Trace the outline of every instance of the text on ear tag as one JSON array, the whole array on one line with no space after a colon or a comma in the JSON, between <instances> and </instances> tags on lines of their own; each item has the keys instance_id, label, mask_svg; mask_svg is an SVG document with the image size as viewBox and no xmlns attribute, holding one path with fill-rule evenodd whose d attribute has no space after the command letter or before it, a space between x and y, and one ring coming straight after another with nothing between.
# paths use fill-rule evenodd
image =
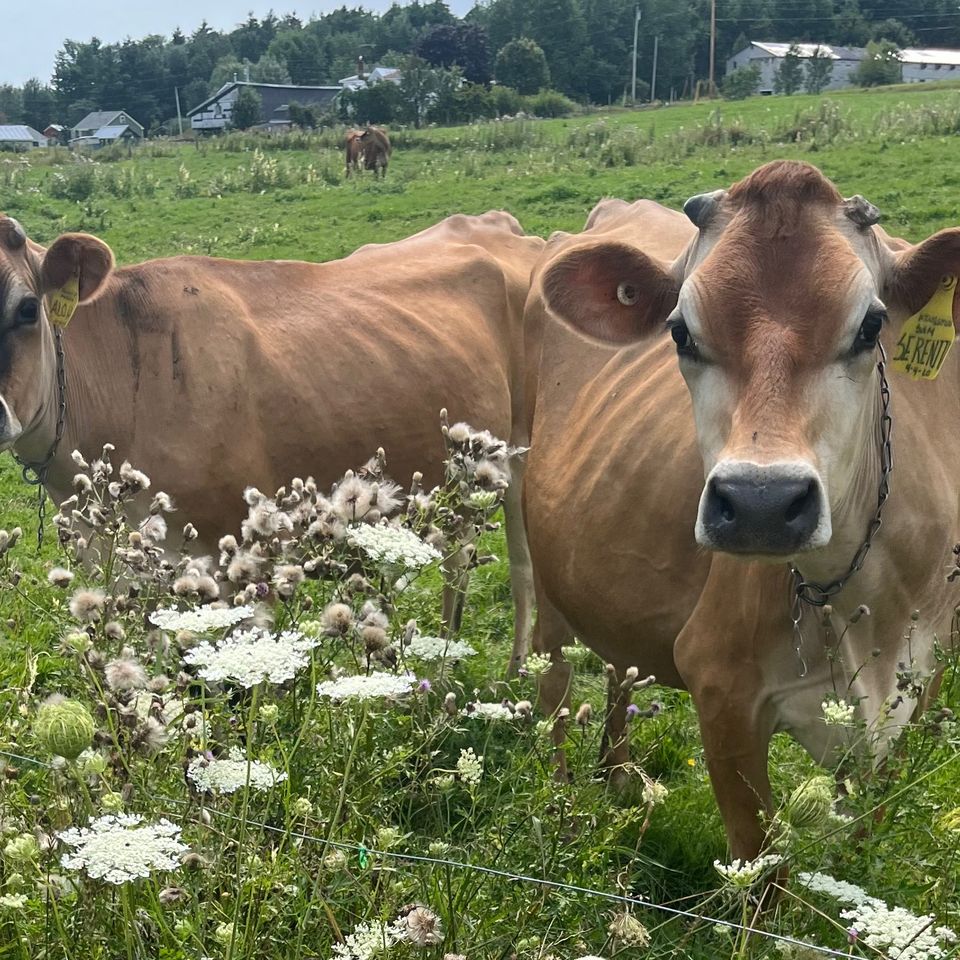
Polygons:
<instances>
[{"instance_id":1,"label":"text on ear tag","mask_svg":"<svg viewBox=\"0 0 960 960\"><path fill-rule=\"evenodd\" d=\"M64 284L61 288L51 295L48 316L52 323L62 328L67 326L77 306L79 299L79 277L74 273Z\"/></svg>"},{"instance_id":2,"label":"text on ear tag","mask_svg":"<svg viewBox=\"0 0 960 960\"><path fill-rule=\"evenodd\" d=\"M943 277L929 302L904 323L892 362L893 368L915 379L932 380L936 378L956 337L956 332L953 317L953 300L957 285L957 276Z\"/></svg>"}]
</instances>

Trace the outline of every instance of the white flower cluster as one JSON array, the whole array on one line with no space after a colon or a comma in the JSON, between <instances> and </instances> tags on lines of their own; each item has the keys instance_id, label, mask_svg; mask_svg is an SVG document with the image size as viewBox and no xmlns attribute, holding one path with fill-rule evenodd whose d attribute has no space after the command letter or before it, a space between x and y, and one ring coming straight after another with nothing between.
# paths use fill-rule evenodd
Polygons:
<instances>
[{"instance_id":1,"label":"white flower cluster","mask_svg":"<svg viewBox=\"0 0 960 960\"><path fill-rule=\"evenodd\" d=\"M916 915L902 907L890 907L883 901L867 894L861 887L821 873L799 873L797 880L811 891L827 895L841 903L849 905L849 909L841 911L840 916L850 924L851 934L857 941L885 956L892 956L900 960L938 960L948 955L948 946L957 942L957 934L947 926L934 927L934 918L928 915Z\"/></svg>"},{"instance_id":2,"label":"white flower cluster","mask_svg":"<svg viewBox=\"0 0 960 960\"><path fill-rule=\"evenodd\" d=\"M648 778L644 778L644 785L642 793L642 799L644 803L654 806L664 802L669 793L669 789L660 782Z\"/></svg>"},{"instance_id":3,"label":"white flower cluster","mask_svg":"<svg viewBox=\"0 0 960 960\"><path fill-rule=\"evenodd\" d=\"M287 773L278 771L267 763L246 758L240 749L235 747L231 749L228 758L209 760L201 756L193 759L187 768L187 776L202 791L230 794L245 788L248 782L251 790L262 792L287 779Z\"/></svg>"},{"instance_id":4,"label":"white flower cluster","mask_svg":"<svg viewBox=\"0 0 960 960\"><path fill-rule=\"evenodd\" d=\"M855 714L855 706L846 703L843 699L836 701L824 700L821 705L825 723L829 725L848 726L854 722Z\"/></svg>"},{"instance_id":5,"label":"white flower cluster","mask_svg":"<svg viewBox=\"0 0 960 960\"><path fill-rule=\"evenodd\" d=\"M184 658L187 663L199 667L199 676L211 682L231 680L249 688L264 680L279 684L291 679L307 664L309 651L320 643L318 639L306 637L295 631L285 631L276 636L261 628L256 627L237 632L215 643L205 641L185 653Z\"/></svg>"},{"instance_id":6,"label":"white flower cluster","mask_svg":"<svg viewBox=\"0 0 960 960\"><path fill-rule=\"evenodd\" d=\"M348 540L365 552L372 560L411 569L418 569L441 558L439 551L406 528L382 522L377 524L364 524L352 526L348 533Z\"/></svg>"},{"instance_id":7,"label":"white flower cluster","mask_svg":"<svg viewBox=\"0 0 960 960\"><path fill-rule=\"evenodd\" d=\"M467 704L461 713L465 717L488 720L512 720L515 716L514 712L508 707L501 703L488 703L478 701Z\"/></svg>"},{"instance_id":8,"label":"white flower cluster","mask_svg":"<svg viewBox=\"0 0 960 960\"><path fill-rule=\"evenodd\" d=\"M550 656L531 652L528 656L523 666L523 668L528 675L536 677L548 672L552 666L552 660Z\"/></svg>"},{"instance_id":9,"label":"white flower cluster","mask_svg":"<svg viewBox=\"0 0 960 960\"><path fill-rule=\"evenodd\" d=\"M723 864L718 860L714 860L714 867L722 877L734 887L745 888L750 886L763 875L782 862L782 856L775 854L767 854L759 857L754 860L742 860L738 858L727 865Z\"/></svg>"},{"instance_id":10,"label":"white flower cluster","mask_svg":"<svg viewBox=\"0 0 960 960\"><path fill-rule=\"evenodd\" d=\"M59 834L59 839L74 850L61 856L61 866L71 869L84 870L90 877L117 884L148 876L153 871L175 870L180 864L181 856L190 849L180 841L180 828L163 818L156 824L141 825L143 819L138 815L104 815L83 828L72 828Z\"/></svg>"},{"instance_id":11,"label":"white flower cluster","mask_svg":"<svg viewBox=\"0 0 960 960\"><path fill-rule=\"evenodd\" d=\"M464 783L475 785L479 783L482 777L483 761L484 757L476 755L472 747L468 747L464 749L461 749L459 758L456 765L457 772Z\"/></svg>"},{"instance_id":12,"label":"white flower cluster","mask_svg":"<svg viewBox=\"0 0 960 960\"><path fill-rule=\"evenodd\" d=\"M149 619L155 626L172 631L189 631L195 633L204 633L229 627L253 616L255 610L250 606L237 606L233 607L201 607L185 611L173 609L158 609L149 615Z\"/></svg>"},{"instance_id":13,"label":"white flower cluster","mask_svg":"<svg viewBox=\"0 0 960 960\"><path fill-rule=\"evenodd\" d=\"M368 960L384 953L397 941L386 922L360 923L351 934L347 935L342 943L334 944L333 949L332 960Z\"/></svg>"},{"instance_id":14,"label":"white flower cluster","mask_svg":"<svg viewBox=\"0 0 960 960\"><path fill-rule=\"evenodd\" d=\"M413 689L416 678L409 674L397 675L379 671L375 671L367 675L348 676L322 682L317 685L317 692L320 697L325 697L337 702L352 699L358 700L379 699L395 699L408 695Z\"/></svg>"},{"instance_id":15,"label":"white flower cluster","mask_svg":"<svg viewBox=\"0 0 960 960\"><path fill-rule=\"evenodd\" d=\"M434 661L442 659L455 660L474 655L478 652L471 646L463 641L453 640L448 640L438 637L417 635L413 638L404 650L406 656L425 661Z\"/></svg>"}]
</instances>

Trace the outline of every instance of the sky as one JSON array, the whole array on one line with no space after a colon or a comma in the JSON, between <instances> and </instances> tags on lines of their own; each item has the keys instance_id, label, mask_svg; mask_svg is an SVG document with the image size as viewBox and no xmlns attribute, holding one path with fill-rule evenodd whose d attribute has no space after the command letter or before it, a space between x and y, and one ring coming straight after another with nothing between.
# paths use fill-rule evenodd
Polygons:
<instances>
[{"instance_id":1,"label":"sky","mask_svg":"<svg viewBox=\"0 0 960 960\"><path fill-rule=\"evenodd\" d=\"M0 82L19 85L33 76L49 83L57 53L66 38L84 42L95 35L104 43L118 42L127 37L139 38L148 34L170 35L178 25L185 33L191 33L205 18L213 29L230 29L247 18L249 10L259 17L273 9L281 15L292 10L303 20L343 6L362 6L367 10L384 11L393 0L299 0L181 0L28 0L1 0L3 25L0 41ZM474 6L473 0L447 0L450 9L459 16Z\"/></svg>"}]
</instances>

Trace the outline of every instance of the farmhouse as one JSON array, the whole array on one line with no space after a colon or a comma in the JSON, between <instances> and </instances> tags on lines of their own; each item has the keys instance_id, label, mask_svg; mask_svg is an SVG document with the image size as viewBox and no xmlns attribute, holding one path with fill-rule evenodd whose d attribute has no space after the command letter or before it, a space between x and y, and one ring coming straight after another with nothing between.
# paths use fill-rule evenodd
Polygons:
<instances>
[{"instance_id":1,"label":"farmhouse","mask_svg":"<svg viewBox=\"0 0 960 960\"><path fill-rule=\"evenodd\" d=\"M902 82L918 83L960 76L960 50L912 48L905 48L900 51ZM749 45L727 60L726 68L727 74L744 67L757 66L760 71L759 93L771 95L774 91L774 78L792 44L781 42L752 41ZM828 56L834 64L826 89L830 90L853 86L852 74L866 55L865 48L803 42L795 44L802 59L811 58L819 48L820 54Z\"/></svg>"},{"instance_id":2,"label":"farmhouse","mask_svg":"<svg viewBox=\"0 0 960 960\"><path fill-rule=\"evenodd\" d=\"M0 150L11 150L16 151L31 150L38 147L45 147L49 144L47 137L33 128L26 125L0 125Z\"/></svg>"},{"instance_id":3,"label":"farmhouse","mask_svg":"<svg viewBox=\"0 0 960 960\"><path fill-rule=\"evenodd\" d=\"M121 141L138 140L144 138L144 127L123 110L109 110L90 112L70 130L70 144L75 145L99 146Z\"/></svg>"},{"instance_id":4,"label":"farmhouse","mask_svg":"<svg viewBox=\"0 0 960 960\"><path fill-rule=\"evenodd\" d=\"M395 68L376 66L366 75L363 70L362 59L358 65L358 74L340 79L339 84L345 90L355 91L377 83L388 82L399 84L402 78L401 71Z\"/></svg>"},{"instance_id":5,"label":"farmhouse","mask_svg":"<svg viewBox=\"0 0 960 960\"><path fill-rule=\"evenodd\" d=\"M289 109L291 103L297 103L303 106L330 107L341 90L341 86L301 86L289 84L270 84L236 80L227 83L215 94L188 112L192 130L206 132L220 132L229 124L234 104L242 88L247 87L259 94L261 101L261 113L260 124L269 127L281 127L290 124Z\"/></svg>"}]
</instances>

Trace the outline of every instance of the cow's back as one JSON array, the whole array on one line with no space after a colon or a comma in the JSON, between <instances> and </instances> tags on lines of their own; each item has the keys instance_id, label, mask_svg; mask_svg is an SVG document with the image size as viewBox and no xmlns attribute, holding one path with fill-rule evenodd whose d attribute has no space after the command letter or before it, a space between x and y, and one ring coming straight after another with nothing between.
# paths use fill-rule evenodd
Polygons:
<instances>
[{"instance_id":1,"label":"cow's back","mask_svg":"<svg viewBox=\"0 0 960 960\"><path fill-rule=\"evenodd\" d=\"M331 263L247 262L188 257L154 261L117 271L103 297L78 312L68 331L67 348L86 409L83 427L87 450L108 440L178 500L182 520L193 520L207 540L236 527L245 509L240 493L248 483L270 492L294 476L312 475L325 487L383 447L387 453L388 473L405 486L415 470L423 470L429 483L440 480L444 449L439 427L440 410L509 439L513 433L515 385L513 330L519 327L522 299L511 273L477 244L426 241L421 238ZM531 264L538 246L527 248Z\"/></svg>"}]
</instances>

